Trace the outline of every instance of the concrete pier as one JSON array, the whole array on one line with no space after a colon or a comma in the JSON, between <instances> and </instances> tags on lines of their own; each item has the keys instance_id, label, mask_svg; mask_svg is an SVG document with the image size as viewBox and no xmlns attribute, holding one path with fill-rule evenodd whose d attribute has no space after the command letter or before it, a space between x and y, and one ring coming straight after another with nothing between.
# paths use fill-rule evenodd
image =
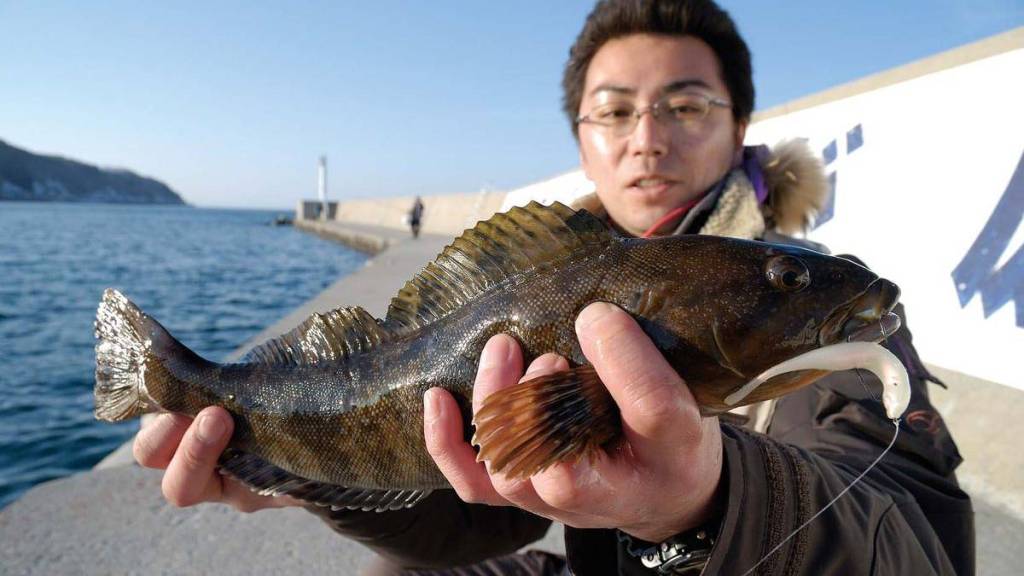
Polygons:
<instances>
[{"instance_id":1,"label":"concrete pier","mask_svg":"<svg viewBox=\"0 0 1024 576\"><path fill-rule=\"evenodd\" d=\"M136 467L126 444L93 470L37 486L0 513L0 574L183 574L215 572L219 574L354 574L371 556L367 549L337 535L303 510L269 510L247 515L223 505L203 505L180 510L164 502L160 490L161 472ZM936 374L950 385L948 391L932 386L933 399L951 428L965 460L957 474L975 502L979 575L1017 575L1024 560L1024 453L1015 444L1024 434L1024 392L935 367ZM376 255L363 268L335 282L328 289L258 335L236 352L235 358L253 344L291 329L313 312L329 310L342 305L361 305L377 317L383 317L391 297L460 230L465 216L456 214L443 226L435 220L436 232L413 240L399 218L387 225L330 221L296 223L300 228L349 244ZM554 526L545 540L530 547L559 551L561 527ZM433 199L425 198L429 210Z\"/></svg>"},{"instance_id":2,"label":"concrete pier","mask_svg":"<svg viewBox=\"0 0 1024 576\"><path fill-rule=\"evenodd\" d=\"M0 513L0 574L182 574L215 573L225 575L274 574L355 574L373 556L366 547L336 535L319 520L302 509L268 510L244 515L225 505L211 504L179 509L165 502L160 491L161 471L146 470L133 463L130 442L111 454L93 470L36 486ZM290 330L316 311L327 311L343 305L357 305L382 318L393 295L452 239L451 235L423 234L413 241L407 229L328 221L299 227L377 255L362 268L336 282L323 292L253 338L231 356L237 359L252 345ZM556 551L561 549L561 527L553 527L547 539L529 547Z\"/></svg>"}]
</instances>

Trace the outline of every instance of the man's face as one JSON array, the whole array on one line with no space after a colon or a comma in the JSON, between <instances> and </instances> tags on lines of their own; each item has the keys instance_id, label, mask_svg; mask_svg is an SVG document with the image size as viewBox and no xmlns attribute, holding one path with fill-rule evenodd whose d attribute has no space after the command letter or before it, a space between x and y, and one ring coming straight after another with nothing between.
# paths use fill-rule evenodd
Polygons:
<instances>
[{"instance_id":1,"label":"man's face","mask_svg":"<svg viewBox=\"0 0 1024 576\"><path fill-rule=\"evenodd\" d=\"M640 235L670 211L698 197L724 176L740 157L745 124L737 125L729 108L712 106L704 120L684 128L643 113L631 134L617 137L604 127L588 123L578 125L581 165L589 179L595 183L598 196L616 224L631 235ZM642 110L675 92L695 92L729 101L730 95L721 77L718 60L709 46L695 37L678 37L638 34L608 41L596 53L588 68L579 113L584 116L596 107L613 102L626 102Z\"/></svg>"}]
</instances>

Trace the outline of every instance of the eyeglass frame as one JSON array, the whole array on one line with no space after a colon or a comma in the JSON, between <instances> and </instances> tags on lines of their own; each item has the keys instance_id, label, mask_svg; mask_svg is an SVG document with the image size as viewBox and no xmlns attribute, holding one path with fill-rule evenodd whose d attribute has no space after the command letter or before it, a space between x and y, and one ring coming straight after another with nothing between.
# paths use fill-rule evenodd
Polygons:
<instances>
[{"instance_id":1,"label":"eyeglass frame","mask_svg":"<svg viewBox=\"0 0 1024 576\"><path fill-rule=\"evenodd\" d=\"M632 119L630 129L624 133L615 135L619 137L624 137L633 133L639 123L640 119L644 114L649 112L656 121L660 121L660 116L664 112L662 108L670 98L679 94L667 94L652 104L642 108L634 108L631 114ZM702 122L710 113L713 106L732 109L734 104L722 98L694 91L686 91L681 94L701 97L706 100L708 105L701 117L693 120ZM614 129L613 125L601 122L590 117L594 110L589 113L577 116L574 120L576 126L587 123L603 128ZM671 125L682 125L683 121L675 121L669 116L669 120L673 120ZM594 108L599 108L603 105Z\"/></svg>"}]
</instances>

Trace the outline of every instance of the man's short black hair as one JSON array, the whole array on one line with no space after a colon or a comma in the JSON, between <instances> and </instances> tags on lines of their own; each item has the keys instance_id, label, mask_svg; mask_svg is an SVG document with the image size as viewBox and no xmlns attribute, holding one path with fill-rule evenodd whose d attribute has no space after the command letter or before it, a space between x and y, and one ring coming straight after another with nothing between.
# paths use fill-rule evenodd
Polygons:
<instances>
[{"instance_id":1,"label":"man's short black hair","mask_svg":"<svg viewBox=\"0 0 1024 576\"><path fill-rule=\"evenodd\" d=\"M754 108L754 92L750 52L729 14L711 0L602 0L593 9L570 51L563 75L563 108L571 123L574 134L578 137L578 129L575 120L579 112L587 70L595 54L609 40L633 34L657 34L675 36L693 36L705 42L717 56L723 78L733 105L733 116L738 121L748 121Z\"/></svg>"}]
</instances>

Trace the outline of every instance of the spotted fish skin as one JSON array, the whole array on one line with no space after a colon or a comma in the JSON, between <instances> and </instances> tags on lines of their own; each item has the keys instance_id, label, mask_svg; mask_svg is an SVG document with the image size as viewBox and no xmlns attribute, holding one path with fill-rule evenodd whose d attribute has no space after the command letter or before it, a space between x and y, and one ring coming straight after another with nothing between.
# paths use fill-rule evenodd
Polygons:
<instances>
[{"instance_id":1,"label":"spotted fish skin","mask_svg":"<svg viewBox=\"0 0 1024 576\"><path fill-rule=\"evenodd\" d=\"M426 450L423 435L423 393L433 386L450 391L460 406L469 440L472 390L481 351L489 337L504 332L519 340L526 363L549 351L565 356L574 368L586 364L573 329L576 315L592 301L612 302L630 313L689 385L705 415L727 410L724 398L751 377L780 362L827 343L849 319L879 277L856 263L798 248L707 236L685 236L646 240L617 238L595 217L560 206L530 205L493 218L464 233L398 293L382 321L357 308L343 308L314 316L292 332L257 347L239 364L219 364L201 359L115 290L106 291L97 315L96 417L114 422L158 410L194 415L211 404L225 408L235 420L235 430L221 463L224 470L264 493L288 494L324 505L381 510L412 505L431 490L449 486ZM748 401L758 401L806 384L807 378L788 378L763 385ZM891 293L876 307L884 314L896 303ZM778 278L795 274L807 285L789 286Z\"/></svg>"}]
</instances>

